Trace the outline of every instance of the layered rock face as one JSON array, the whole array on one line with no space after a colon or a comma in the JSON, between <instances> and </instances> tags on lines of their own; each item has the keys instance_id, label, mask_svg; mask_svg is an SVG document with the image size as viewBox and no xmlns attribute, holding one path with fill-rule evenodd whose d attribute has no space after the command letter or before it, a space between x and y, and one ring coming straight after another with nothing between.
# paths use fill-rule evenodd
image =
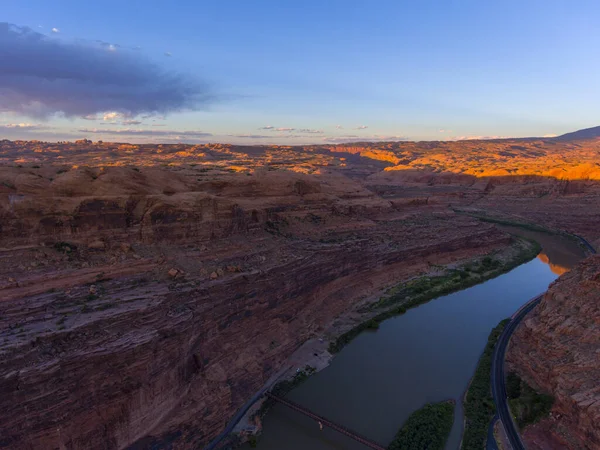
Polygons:
<instances>
[{"instance_id":1,"label":"layered rock face","mask_svg":"<svg viewBox=\"0 0 600 450\"><path fill-rule=\"evenodd\" d=\"M429 270L429 264L446 264L508 246L510 238L493 227L446 209L417 203L399 208L343 175L313 176L283 172L214 175L207 179L172 170L155 168L138 170L116 167L71 169L50 182L24 168L12 169L15 181L13 193L2 198L0 256L0 446L15 449L62 448L145 448L152 445L197 448L219 433L231 415L276 372L286 365L286 358L310 337L328 337L324 332L337 317L384 286Z\"/></svg>"},{"instance_id":2,"label":"layered rock face","mask_svg":"<svg viewBox=\"0 0 600 450\"><path fill-rule=\"evenodd\" d=\"M597 145L512 140L499 142L367 144L363 146L243 147L224 145L137 145L83 142L68 144L0 141L0 447L15 449L62 448L72 449L168 446L196 449L220 432L230 416L264 384L302 343L312 337L331 338L338 316L351 314L360 303L376 299L383 288L443 265L481 255L510 245L510 237L493 226L455 212L456 207L488 211L573 230L592 240L600 238L598 220L600 197L594 173L578 166L597 160ZM535 177L508 177L511 172L479 170L495 158L499 166L518 161L535 172ZM572 176L591 175L586 180L547 178L559 155ZM526 166L534 156L544 163Z\"/></svg>"},{"instance_id":3,"label":"layered rock face","mask_svg":"<svg viewBox=\"0 0 600 450\"><path fill-rule=\"evenodd\" d=\"M600 449L600 389L598 383L600 379L600 356L598 344L600 340L600 256L594 256L585 260L573 270L561 276L550 288L539 305L533 310L519 327L512 338L507 355L510 370L514 370L533 386L554 396L556 400L550 417L523 433L529 448L534 449L562 448L579 449Z\"/></svg>"}]
</instances>

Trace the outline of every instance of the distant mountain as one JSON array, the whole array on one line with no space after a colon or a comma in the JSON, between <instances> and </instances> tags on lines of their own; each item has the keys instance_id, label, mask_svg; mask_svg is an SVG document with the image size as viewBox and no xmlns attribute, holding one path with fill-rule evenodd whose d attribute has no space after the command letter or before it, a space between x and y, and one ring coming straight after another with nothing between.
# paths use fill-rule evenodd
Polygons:
<instances>
[{"instance_id":1,"label":"distant mountain","mask_svg":"<svg viewBox=\"0 0 600 450\"><path fill-rule=\"evenodd\" d=\"M574 140L600 138L600 126L596 127L588 128L569 133L564 134L555 138L557 140Z\"/></svg>"}]
</instances>

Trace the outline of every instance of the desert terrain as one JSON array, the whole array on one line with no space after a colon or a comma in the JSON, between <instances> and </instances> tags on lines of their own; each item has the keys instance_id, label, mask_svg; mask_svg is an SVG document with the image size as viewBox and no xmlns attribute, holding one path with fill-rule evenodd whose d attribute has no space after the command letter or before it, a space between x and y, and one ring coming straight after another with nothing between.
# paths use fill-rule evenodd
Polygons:
<instances>
[{"instance_id":1,"label":"desert terrain","mask_svg":"<svg viewBox=\"0 0 600 450\"><path fill-rule=\"evenodd\" d=\"M88 141L54 143L0 140L0 437L0 446L17 449L58 448L146 448L150 446L201 447L218 434L230 418L271 376L290 365L289 357L309 339L329 341L344 330L344 319L355 315L358 307L374 300L395 283L510 247L513 243L511 236L479 216L578 234L600 248L600 139L512 139L485 141L368 143L327 146L140 145ZM537 386L557 392L570 381L527 369L525 358L513 357ZM515 345L526 350L547 335L533 317L521 330ZM595 276L589 262L553 287L547 297L556 299L561 285L588 283ZM594 423L591 408L578 412L578 423L563 422L576 436L581 423ZM546 347L560 349L581 339L550 339ZM546 308L561 318L573 314L553 307L548 299ZM557 408L564 414L576 407L560 399ZM590 382L593 373L579 374ZM327 358L326 344L320 352Z\"/></svg>"}]
</instances>

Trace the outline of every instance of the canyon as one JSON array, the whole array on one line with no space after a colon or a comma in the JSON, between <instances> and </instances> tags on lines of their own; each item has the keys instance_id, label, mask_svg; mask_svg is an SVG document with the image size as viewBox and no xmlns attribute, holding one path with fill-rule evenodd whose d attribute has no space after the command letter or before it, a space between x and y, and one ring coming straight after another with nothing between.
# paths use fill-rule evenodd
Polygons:
<instances>
[{"instance_id":1,"label":"canyon","mask_svg":"<svg viewBox=\"0 0 600 450\"><path fill-rule=\"evenodd\" d=\"M519 139L490 141L373 143L327 146L138 145L85 141L70 143L0 141L0 390L0 446L10 448L199 448L219 433L236 410L289 362L288 358L308 339L332 340L344 327L340 318L354 316L358 307L376 300L392 284L508 248L513 241L510 235L480 217L501 221L542 225L550 230L576 233L600 246L600 140ZM514 338L515 354L537 353L551 361L578 339L568 328L569 341L553 335L532 315ZM588 297L598 293L590 260L578 270L567 274L546 294L561 305L544 300L536 314L546 311L555 322L579 313L558 293L561 285L584 283ZM538 387L555 391L570 379L537 374L529 358L512 356L524 376ZM572 431L595 418L564 400L556 406L558 414L578 416L578 423L563 422ZM537 346L545 336L552 341L546 347L557 351L543 353ZM579 385L587 386L594 374L580 373Z\"/></svg>"},{"instance_id":2,"label":"canyon","mask_svg":"<svg viewBox=\"0 0 600 450\"><path fill-rule=\"evenodd\" d=\"M514 371L539 391L551 394L556 398L549 417L526 429L524 439L529 449L558 449L563 448L592 449L600 447L600 431L597 426L600 416L600 395L596 381L600 376L600 361L597 347L600 312L598 302L600 295L600 256L592 256L584 261L575 269L565 274L552 284L539 305L528 316L514 334L507 355L510 370Z\"/></svg>"}]
</instances>

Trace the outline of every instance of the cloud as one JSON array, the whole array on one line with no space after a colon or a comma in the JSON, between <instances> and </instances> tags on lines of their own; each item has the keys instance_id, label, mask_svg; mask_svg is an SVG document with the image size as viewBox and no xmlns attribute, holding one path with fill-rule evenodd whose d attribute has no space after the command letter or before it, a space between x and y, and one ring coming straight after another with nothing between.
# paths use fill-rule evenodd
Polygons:
<instances>
[{"instance_id":1,"label":"cloud","mask_svg":"<svg viewBox=\"0 0 600 450\"><path fill-rule=\"evenodd\" d=\"M275 131L284 132L290 132L295 130L295 128L283 127L278 127L280 128L276 128Z\"/></svg>"},{"instance_id":2,"label":"cloud","mask_svg":"<svg viewBox=\"0 0 600 450\"><path fill-rule=\"evenodd\" d=\"M90 114L88 115L82 116L81 118L85 120L96 121L94 120L99 120L99 117L94 114Z\"/></svg>"},{"instance_id":3,"label":"cloud","mask_svg":"<svg viewBox=\"0 0 600 450\"><path fill-rule=\"evenodd\" d=\"M352 129L357 130L363 130L368 128L369 127L365 125L361 125Z\"/></svg>"},{"instance_id":4,"label":"cloud","mask_svg":"<svg viewBox=\"0 0 600 450\"><path fill-rule=\"evenodd\" d=\"M172 53L170 52L166 52L163 54L167 57L171 57L172 55Z\"/></svg>"},{"instance_id":5,"label":"cloud","mask_svg":"<svg viewBox=\"0 0 600 450\"><path fill-rule=\"evenodd\" d=\"M114 112L108 112L103 115L103 120L105 121L109 121L123 117L123 115L122 113Z\"/></svg>"},{"instance_id":6,"label":"cloud","mask_svg":"<svg viewBox=\"0 0 600 450\"><path fill-rule=\"evenodd\" d=\"M552 138L558 136L555 134L547 134L542 137L546 138Z\"/></svg>"},{"instance_id":7,"label":"cloud","mask_svg":"<svg viewBox=\"0 0 600 450\"><path fill-rule=\"evenodd\" d=\"M104 134L136 136L163 136L186 137L191 137L196 138L213 136L212 133L197 131L166 130L138 129L132 129L128 128L124 129L99 129L95 128L93 129L82 129L76 130L81 133Z\"/></svg>"},{"instance_id":8,"label":"cloud","mask_svg":"<svg viewBox=\"0 0 600 450\"><path fill-rule=\"evenodd\" d=\"M336 125L335 128L338 129L343 129L343 126L341 125Z\"/></svg>"},{"instance_id":9,"label":"cloud","mask_svg":"<svg viewBox=\"0 0 600 450\"><path fill-rule=\"evenodd\" d=\"M123 120L122 123L124 125L138 125L142 124L142 121L136 120Z\"/></svg>"},{"instance_id":10,"label":"cloud","mask_svg":"<svg viewBox=\"0 0 600 450\"><path fill-rule=\"evenodd\" d=\"M189 77L168 70L142 57L139 52L121 48L114 44L83 41L68 41L44 35L27 27L19 27L5 22L0 24L0 59L2 66L0 73L0 111L35 117L46 117L59 113L71 118L113 111L134 117L140 114L161 115L176 111L198 110L215 100L215 96L206 84Z\"/></svg>"},{"instance_id":11,"label":"cloud","mask_svg":"<svg viewBox=\"0 0 600 450\"><path fill-rule=\"evenodd\" d=\"M323 134L324 132L323 130L311 129L299 129L296 131L300 133L315 134Z\"/></svg>"},{"instance_id":12,"label":"cloud","mask_svg":"<svg viewBox=\"0 0 600 450\"><path fill-rule=\"evenodd\" d=\"M15 130L24 131L43 130L49 128L46 126L38 124L24 123L10 123L8 124L0 124L0 130Z\"/></svg>"},{"instance_id":13,"label":"cloud","mask_svg":"<svg viewBox=\"0 0 600 450\"><path fill-rule=\"evenodd\" d=\"M60 30L57 28L55 27L51 29L52 33L60 33Z\"/></svg>"},{"instance_id":14,"label":"cloud","mask_svg":"<svg viewBox=\"0 0 600 450\"><path fill-rule=\"evenodd\" d=\"M275 128L276 127L270 126L272 125L268 125L260 128L258 129L267 130L271 130Z\"/></svg>"},{"instance_id":15,"label":"cloud","mask_svg":"<svg viewBox=\"0 0 600 450\"><path fill-rule=\"evenodd\" d=\"M230 134L227 136L232 137L242 138L257 139L271 139L275 136L248 134L240 134L238 135Z\"/></svg>"},{"instance_id":16,"label":"cloud","mask_svg":"<svg viewBox=\"0 0 600 450\"><path fill-rule=\"evenodd\" d=\"M342 136L324 137L323 142L336 143L366 142L375 142L380 141L384 142L395 141L406 141L409 139L405 136L391 135L377 135L365 136L351 135Z\"/></svg>"},{"instance_id":17,"label":"cloud","mask_svg":"<svg viewBox=\"0 0 600 450\"><path fill-rule=\"evenodd\" d=\"M508 139L511 137L503 136L458 136L450 139L453 140L460 141L465 140L487 140L504 139Z\"/></svg>"}]
</instances>

